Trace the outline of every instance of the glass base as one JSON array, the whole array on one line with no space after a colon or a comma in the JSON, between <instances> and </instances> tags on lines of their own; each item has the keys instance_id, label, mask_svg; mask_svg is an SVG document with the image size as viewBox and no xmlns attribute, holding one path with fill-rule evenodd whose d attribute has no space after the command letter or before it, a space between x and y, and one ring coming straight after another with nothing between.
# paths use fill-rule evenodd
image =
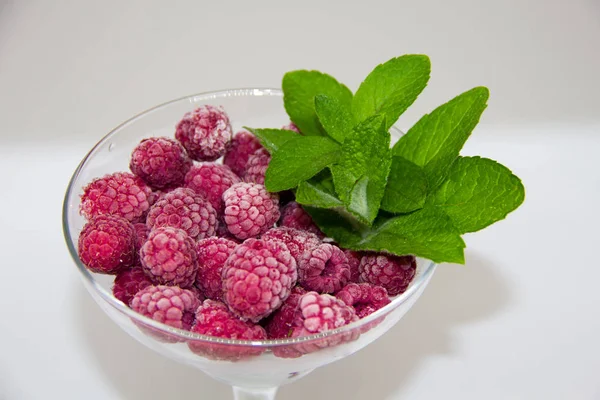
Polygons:
<instances>
[{"instance_id":1,"label":"glass base","mask_svg":"<svg viewBox=\"0 0 600 400\"><path fill-rule=\"evenodd\" d=\"M275 396L278 388L260 389L247 389L234 386L233 388L234 396L234 400L275 400Z\"/></svg>"}]
</instances>

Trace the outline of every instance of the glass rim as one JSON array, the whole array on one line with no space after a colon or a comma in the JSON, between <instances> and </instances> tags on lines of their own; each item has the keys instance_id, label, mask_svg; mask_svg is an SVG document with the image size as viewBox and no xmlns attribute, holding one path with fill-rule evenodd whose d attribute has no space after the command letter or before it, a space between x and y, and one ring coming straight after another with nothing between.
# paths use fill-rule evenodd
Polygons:
<instances>
[{"instance_id":1,"label":"glass rim","mask_svg":"<svg viewBox=\"0 0 600 400\"><path fill-rule=\"evenodd\" d=\"M63 202L62 213L62 220L63 234L68 250L82 277L96 292L105 302L126 316L144 325L186 341L190 340L214 344L237 346L246 346L262 348L279 347L289 345L295 345L310 342L356 330L384 316L402 304L414 295L429 278L433 273L437 264L429 260L425 260L426 265L421 274L417 275L406 291L392 299L390 303L366 317L336 329L329 330L321 333L295 338L258 340L244 340L220 338L196 333L172 327L139 314L117 299L99 283L79 259L76 243L71 233L69 214L69 200L75 191L74 184L77 178L94 152L115 134L123 128L148 114L166 107L172 104L186 100L193 104L197 100L223 97L242 96L283 96L283 92L279 89L273 88L239 88L205 92L182 97L162 103L137 114L120 124L110 131L95 144L84 157L77 167L69 181Z\"/></svg>"}]
</instances>

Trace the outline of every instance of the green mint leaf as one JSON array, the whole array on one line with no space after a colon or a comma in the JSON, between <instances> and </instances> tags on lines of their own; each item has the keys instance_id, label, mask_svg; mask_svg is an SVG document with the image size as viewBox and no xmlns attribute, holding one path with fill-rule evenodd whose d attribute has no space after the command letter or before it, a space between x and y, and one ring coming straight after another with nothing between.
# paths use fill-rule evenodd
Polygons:
<instances>
[{"instance_id":1,"label":"green mint leaf","mask_svg":"<svg viewBox=\"0 0 600 400\"><path fill-rule=\"evenodd\" d=\"M394 124L402 113L411 105L426 86L430 76L430 59L424 55L405 55L390 60L377 66L367 77L360 86L356 93L352 102L352 109L357 121L362 121L371 116L378 114L386 115L388 129Z\"/></svg>"},{"instance_id":2,"label":"green mint leaf","mask_svg":"<svg viewBox=\"0 0 600 400\"><path fill-rule=\"evenodd\" d=\"M328 135L332 138L342 144L347 137L350 136L355 125L352 113L349 105L341 102L335 98L322 94L315 96L315 110L321 124Z\"/></svg>"},{"instance_id":3,"label":"green mint leaf","mask_svg":"<svg viewBox=\"0 0 600 400\"><path fill-rule=\"evenodd\" d=\"M285 143L273 154L265 175L265 187L271 192L277 192L294 188L301 182L306 180L312 177L324 168L334 163L339 159L341 146L332 140L326 137L307 137L298 135L294 138L289 140Z\"/></svg>"},{"instance_id":4,"label":"green mint leaf","mask_svg":"<svg viewBox=\"0 0 600 400\"><path fill-rule=\"evenodd\" d=\"M319 94L324 94L336 99L343 105L350 107L352 100L352 92L344 85L331 76L317 71L298 70L286 73L283 78L282 85L282 89L284 93L284 104L286 111L290 118L298 127L303 134L307 136L322 136L325 134L316 114L315 109L315 96Z\"/></svg>"},{"instance_id":5,"label":"green mint leaf","mask_svg":"<svg viewBox=\"0 0 600 400\"><path fill-rule=\"evenodd\" d=\"M378 218L372 227L364 226L358 226L336 211L306 207L305 210L312 216L313 220L325 234L335 239L342 247L357 250L382 251L398 255L406 255L410 254L426 258L438 263L447 262L464 264L464 243L449 217L442 212L432 209L424 208L413 213L399 216Z\"/></svg>"},{"instance_id":6,"label":"green mint leaf","mask_svg":"<svg viewBox=\"0 0 600 400\"><path fill-rule=\"evenodd\" d=\"M422 168L402 157L394 156L392 159L392 163L384 196L382 200L381 207L383 210L395 213L408 213L423 208L427 195L427 180L424 172Z\"/></svg>"},{"instance_id":7,"label":"green mint leaf","mask_svg":"<svg viewBox=\"0 0 600 400\"><path fill-rule=\"evenodd\" d=\"M342 146L339 162L331 167L335 188L340 198L344 203L349 211L364 223L370 224L376 217L384 194L391 163L390 136L385 123L385 116L378 115L369 118L355 127L351 137L347 138Z\"/></svg>"},{"instance_id":8,"label":"green mint leaf","mask_svg":"<svg viewBox=\"0 0 600 400\"><path fill-rule=\"evenodd\" d=\"M404 158L423 168L427 177L429 190L433 190L442 183L452 164L457 158L461 149L479 120L481 115L486 108L489 95L488 89L484 87L476 87L456 97L445 104L437 108L430 114L423 116L396 144L393 149L393 154Z\"/></svg>"},{"instance_id":9,"label":"green mint leaf","mask_svg":"<svg viewBox=\"0 0 600 400\"><path fill-rule=\"evenodd\" d=\"M473 232L484 228L499 220L504 219L506 215L514 210L524 201L525 193L524 188L519 178L512 174L511 170L492 160L478 157L460 157L453 165L446 180L428 200L428 204L446 213L461 233Z\"/></svg>"},{"instance_id":10,"label":"green mint leaf","mask_svg":"<svg viewBox=\"0 0 600 400\"><path fill-rule=\"evenodd\" d=\"M323 208L328 208L343 207L344 205L335 193L332 176L329 170L325 169L315 176L307 181L301 182L298 186L295 194L297 202L303 205L306 205Z\"/></svg>"},{"instance_id":11,"label":"green mint leaf","mask_svg":"<svg viewBox=\"0 0 600 400\"><path fill-rule=\"evenodd\" d=\"M271 154L278 150L285 143L290 140L298 137L298 133L292 131L280 129L256 129L245 127L243 128L247 130L254 134L258 138L261 143Z\"/></svg>"}]
</instances>

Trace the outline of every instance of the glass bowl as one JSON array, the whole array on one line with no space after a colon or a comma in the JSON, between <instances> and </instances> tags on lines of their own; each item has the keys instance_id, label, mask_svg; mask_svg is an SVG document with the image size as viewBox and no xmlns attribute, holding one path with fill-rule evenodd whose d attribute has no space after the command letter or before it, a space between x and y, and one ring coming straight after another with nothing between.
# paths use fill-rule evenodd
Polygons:
<instances>
[{"instance_id":1,"label":"glass bowl","mask_svg":"<svg viewBox=\"0 0 600 400\"><path fill-rule=\"evenodd\" d=\"M113 321L138 341L165 356L197 368L214 378L233 386L236 399L273 399L278 386L297 380L317 368L350 355L371 343L395 325L417 300L429 282L436 267L432 261L418 258L415 278L404 293L394 298L390 304L365 318L341 328L316 335L292 339L253 341L229 340L206 336L170 327L136 313L112 295L113 276L91 273L80 261L77 251L77 239L86 220L79 214L80 197L83 187L93 179L117 171L127 171L131 152L142 138L154 136L173 137L175 125L185 113L200 105L222 105L230 117L234 133L244 126L257 127L280 127L290 122L283 107L282 92L277 89L250 88L219 91L189 96L168 102L137 115L111 131L91 149L74 172L65 196L63 208L63 229L67 246L88 292ZM397 140L402 132L392 127L393 141Z\"/></svg>"}]
</instances>

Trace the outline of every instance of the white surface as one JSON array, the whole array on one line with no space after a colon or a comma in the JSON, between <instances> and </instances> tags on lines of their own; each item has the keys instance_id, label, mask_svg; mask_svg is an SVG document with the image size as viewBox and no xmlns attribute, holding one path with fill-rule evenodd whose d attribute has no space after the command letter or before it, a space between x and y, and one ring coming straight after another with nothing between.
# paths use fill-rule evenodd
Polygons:
<instances>
[{"instance_id":1,"label":"white surface","mask_svg":"<svg viewBox=\"0 0 600 400\"><path fill-rule=\"evenodd\" d=\"M89 147L111 128L137 112L168 99L195 92L242 86L277 86L283 72L297 68L321 69L339 77L353 89L374 65L402 53L419 52L432 56L433 73L429 88L399 123L407 128L424 112L474 85L488 85L492 92L490 106L464 152L492 157L511 167L525 181L527 202L505 221L468 238L467 267L443 265L420 301L398 326L377 342L350 358L326 367L279 391L280 400L371 399L600 399L600 295L597 259L600 194L600 79L600 4L594 0L552 1L400 1L338 2L311 1L283 2L151 2L20 2L0 1L0 168L2 172L0 204L0 248L2 252L0 292L0 399L162 399L167 398L230 399L229 389L196 371L167 361L136 343L105 317L84 291L63 242L60 224L61 200L70 175Z\"/></svg>"}]
</instances>

